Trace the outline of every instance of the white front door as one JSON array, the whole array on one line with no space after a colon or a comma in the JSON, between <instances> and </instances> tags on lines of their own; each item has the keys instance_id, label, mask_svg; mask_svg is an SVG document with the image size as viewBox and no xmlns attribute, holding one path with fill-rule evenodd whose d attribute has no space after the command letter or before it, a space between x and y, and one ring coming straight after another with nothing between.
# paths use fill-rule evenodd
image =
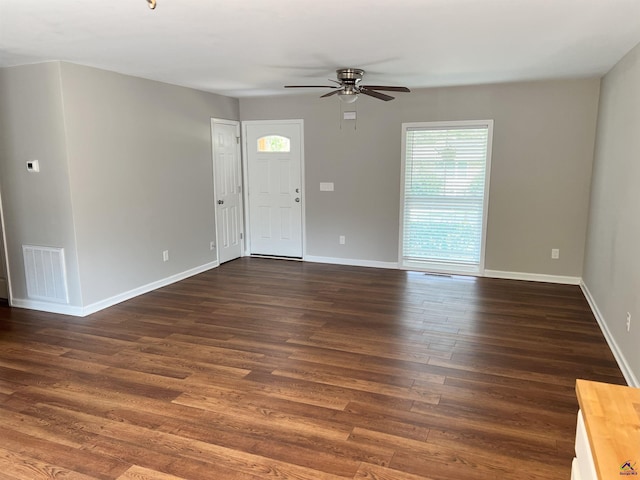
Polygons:
<instances>
[{"instance_id":1,"label":"white front door","mask_svg":"<svg viewBox=\"0 0 640 480\"><path fill-rule=\"evenodd\" d=\"M239 122L235 121L212 119L212 128L214 171L214 185L216 208L216 223L218 255L218 261L222 263L240 257L242 253L242 237L243 223L241 175L240 139Z\"/></svg>"},{"instance_id":2,"label":"white front door","mask_svg":"<svg viewBox=\"0 0 640 480\"><path fill-rule=\"evenodd\" d=\"M251 254L303 258L303 238L302 151L302 120L289 121L257 121L243 122L247 164L247 178L249 242Z\"/></svg>"}]
</instances>

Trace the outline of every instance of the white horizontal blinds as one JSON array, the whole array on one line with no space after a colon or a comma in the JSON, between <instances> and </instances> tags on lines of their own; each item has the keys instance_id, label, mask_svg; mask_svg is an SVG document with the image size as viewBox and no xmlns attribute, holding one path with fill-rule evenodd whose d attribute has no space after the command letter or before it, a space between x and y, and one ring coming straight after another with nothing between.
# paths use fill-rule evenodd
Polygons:
<instances>
[{"instance_id":1,"label":"white horizontal blinds","mask_svg":"<svg viewBox=\"0 0 640 480\"><path fill-rule=\"evenodd\" d=\"M464 265L468 266L479 265L481 258L484 196L488 134L488 126L473 126L469 127L439 128L421 127L407 128L406 135L403 259L410 261Z\"/></svg>"}]
</instances>

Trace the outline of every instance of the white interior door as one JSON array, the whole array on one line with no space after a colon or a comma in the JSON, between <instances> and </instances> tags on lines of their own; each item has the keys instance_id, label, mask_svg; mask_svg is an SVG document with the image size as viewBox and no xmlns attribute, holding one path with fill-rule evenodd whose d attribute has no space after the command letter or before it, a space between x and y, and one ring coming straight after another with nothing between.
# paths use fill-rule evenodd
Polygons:
<instances>
[{"instance_id":1,"label":"white interior door","mask_svg":"<svg viewBox=\"0 0 640 480\"><path fill-rule=\"evenodd\" d=\"M292 120L290 121L267 121L243 122L247 164L248 221L250 253L264 255L302 258L303 250L302 139L302 120Z\"/></svg>"},{"instance_id":2,"label":"white interior door","mask_svg":"<svg viewBox=\"0 0 640 480\"><path fill-rule=\"evenodd\" d=\"M221 263L240 257L243 249L242 233L243 229L242 184L240 146L239 141L240 137L239 122L233 121L212 119L212 128L216 214L216 221L218 260Z\"/></svg>"}]
</instances>

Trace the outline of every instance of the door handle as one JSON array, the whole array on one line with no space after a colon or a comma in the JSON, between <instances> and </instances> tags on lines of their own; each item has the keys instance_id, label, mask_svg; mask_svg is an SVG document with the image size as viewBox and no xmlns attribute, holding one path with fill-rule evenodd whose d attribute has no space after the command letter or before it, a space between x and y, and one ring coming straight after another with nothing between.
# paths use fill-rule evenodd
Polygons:
<instances>
[{"instance_id":1,"label":"door handle","mask_svg":"<svg viewBox=\"0 0 640 480\"><path fill-rule=\"evenodd\" d=\"M219 200L216 202L220 205L224 204L224 200Z\"/></svg>"},{"instance_id":2,"label":"door handle","mask_svg":"<svg viewBox=\"0 0 640 480\"><path fill-rule=\"evenodd\" d=\"M298 203L300 202L300 198L298 196L296 199L295 197L295 202L299 202Z\"/></svg>"}]
</instances>

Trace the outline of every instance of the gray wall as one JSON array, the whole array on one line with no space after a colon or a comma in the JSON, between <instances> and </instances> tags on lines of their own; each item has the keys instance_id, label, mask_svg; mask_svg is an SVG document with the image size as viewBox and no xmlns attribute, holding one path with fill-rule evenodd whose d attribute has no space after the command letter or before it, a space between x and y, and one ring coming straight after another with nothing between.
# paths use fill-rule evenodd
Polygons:
<instances>
[{"instance_id":1,"label":"gray wall","mask_svg":"<svg viewBox=\"0 0 640 480\"><path fill-rule=\"evenodd\" d=\"M352 106L341 106L337 98L319 99L318 94L240 99L240 116L244 120L303 118L305 123L305 156L307 255L395 263L398 259L398 238L401 161L401 123L406 122L482 119L494 119L493 153L485 267L490 270L581 277L599 89L599 79L585 79L417 90L409 94L398 94L392 103L362 97ZM341 110L357 110L358 121L340 121ZM335 182L335 192L319 192L319 182ZM560 260L550 260L551 248L560 248ZM347 235L346 246L338 245L338 235Z\"/></svg>"},{"instance_id":2,"label":"gray wall","mask_svg":"<svg viewBox=\"0 0 640 480\"><path fill-rule=\"evenodd\" d=\"M70 179L84 304L89 305L100 300L214 261L218 258L208 247L215 239L214 207L210 123L211 117L238 120L238 100L230 98L77 65L62 63L62 77L70 172ZM162 250L169 250L169 262L162 262Z\"/></svg>"},{"instance_id":3,"label":"gray wall","mask_svg":"<svg viewBox=\"0 0 640 480\"><path fill-rule=\"evenodd\" d=\"M10 267L13 293L14 298L23 299L27 297L22 254L22 244L64 248L68 279L70 305L81 306L81 294L77 263L73 216L72 216L60 75L60 65L56 62L35 65L0 69L0 191L2 195L4 218L7 237L7 256ZM39 160L41 173L27 173L26 160Z\"/></svg>"},{"instance_id":4,"label":"gray wall","mask_svg":"<svg viewBox=\"0 0 640 480\"><path fill-rule=\"evenodd\" d=\"M603 79L599 113L591 200L583 280L599 310L602 318L636 379L640 378L640 272L640 187L640 44L623 58ZM632 314L631 332L626 332L626 311Z\"/></svg>"},{"instance_id":5,"label":"gray wall","mask_svg":"<svg viewBox=\"0 0 640 480\"><path fill-rule=\"evenodd\" d=\"M215 261L216 254L208 249L210 241L215 240L210 123L211 117L239 119L238 100L230 98L86 67L57 62L46 64L0 69L0 175L14 299L27 299L21 250L22 244L65 247L72 306L85 307ZM40 159L41 174L28 174L25 164L28 159ZM165 264L162 260L162 250L169 250L170 258Z\"/></svg>"}]
</instances>

